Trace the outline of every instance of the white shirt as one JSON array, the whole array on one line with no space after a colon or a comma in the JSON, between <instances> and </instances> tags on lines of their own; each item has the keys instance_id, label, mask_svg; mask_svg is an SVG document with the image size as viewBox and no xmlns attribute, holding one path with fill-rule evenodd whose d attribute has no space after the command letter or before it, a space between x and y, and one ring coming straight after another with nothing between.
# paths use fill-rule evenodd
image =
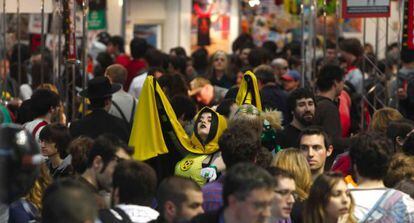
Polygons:
<instances>
[{"instance_id":1,"label":"white shirt","mask_svg":"<svg viewBox=\"0 0 414 223\"><path fill-rule=\"evenodd\" d=\"M40 122L45 121L44 119L38 118L32 121L28 122L23 125L24 128L29 131L30 134L32 134L35 128ZM35 141L40 145L39 137L41 130L46 126L41 126L37 131L35 135Z\"/></svg>"},{"instance_id":2,"label":"white shirt","mask_svg":"<svg viewBox=\"0 0 414 223\"><path fill-rule=\"evenodd\" d=\"M132 222L137 223L146 223L153 220L157 219L159 215L159 213L155 210L149 207L137 205L125 204L119 204L121 205L117 205L117 207L123 210L130 218Z\"/></svg>"},{"instance_id":3,"label":"white shirt","mask_svg":"<svg viewBox=\"0 0 414 223\"><path fill-rule=\"evenodd\" d=\"M143 73L133 79L130 85L128 92L130 94L136 98L139 99L140 94L143 86L148 74L148 72L144 72L146 73Z\"/></svg>"}]
</instances>

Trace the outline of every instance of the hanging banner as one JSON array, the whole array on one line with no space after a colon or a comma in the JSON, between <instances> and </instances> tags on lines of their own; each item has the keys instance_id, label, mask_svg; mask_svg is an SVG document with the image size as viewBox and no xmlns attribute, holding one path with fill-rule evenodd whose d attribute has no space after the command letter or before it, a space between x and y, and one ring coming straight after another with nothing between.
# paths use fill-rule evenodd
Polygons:
<instances>
[{"instance_id":1,"label":"hanging banner","mask_svg":"<svg viewBox=\"0 0 414 223\"><path fill-rule=\"evenodd\" d=\"M345 18L359 18L380 17L390 17L391 0L342 0L342 17Z\"/></svg>"},{"instance_id":2,"label":"hanging banner","mask_svg":"<svg viewBox=\"0 0 414 223\"><path fill-rule=\"evenodd\" d=\"M66 50L67 60L76 60L77 57L76 52L76 4L74 0L69 0L64 2L64 15L65 27L67 28L65 32L65 38L66 42L65 46Z\"/></svg>"},{"instance_id":3,"label":"hanging banner","mask_svg":"<svg viewBox=\"0 0 414 223\"><path fill-rule=\"evenodd\" d=\"M408 48L414 50L414 2L412 1L406 1L406 4L408 4L408 9L407 14L408 14L407 18L408 18L405 22L404 20L404 24L407 24L407 30L404 30L407 35L407 39L406 41Z\"/></svg>"},{"instance_id":4,"label":"hanging banner","mask_svg":"<svg viewBox=\"0 0 414 223\"><path fill-rule=\"evenodd\" d=\"M106 10L95 10L93 11L89 11L88 18L88 30L101 30L106 29Z\"/></svg>"}]
</instances>

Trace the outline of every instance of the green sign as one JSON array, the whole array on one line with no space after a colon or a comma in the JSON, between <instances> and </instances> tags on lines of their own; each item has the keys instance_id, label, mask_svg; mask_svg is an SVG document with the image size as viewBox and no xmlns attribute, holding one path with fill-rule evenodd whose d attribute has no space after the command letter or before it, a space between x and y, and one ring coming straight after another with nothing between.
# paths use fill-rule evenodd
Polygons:
<instances>
[{"instance_id":1,"label":"green sign","mask_svg":"<svg viewBox=\"0 0 414 223\"><path fill-rule=\"evenodd\" d=\"M91 30L99 30L106 29L106 14L105 10L97 10L95 11L90 11L88 17L88 29Z\"/></svg>"}]
</instances>

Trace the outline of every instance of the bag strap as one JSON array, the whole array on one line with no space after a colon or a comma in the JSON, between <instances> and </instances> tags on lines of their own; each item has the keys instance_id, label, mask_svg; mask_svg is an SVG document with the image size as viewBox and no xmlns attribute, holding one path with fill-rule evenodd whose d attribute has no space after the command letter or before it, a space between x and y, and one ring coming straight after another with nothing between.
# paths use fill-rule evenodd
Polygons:
<instances>
[{"instance_id":1,"label":"bag strap","mask_svg":"<svg viewBox=\"0 0 414 223\"><path fill-rule=\"evenodd\" d=\"M36 137L36 134L40 128L47 125L48 123L46 121L42 121L36 125L32 132L32 136L35 137Z\"/></svg>"},{"instance_id":2,"label":"bag strap","mask_svg":"<svg viewBox=\"0 0 414 223\"><path fill-rule=\"evenodd\" d=\"M130 124L132 127L134 117L135 109L136 105L135 100L132 96L132 108L130 118Z\"/></svg>"},{"instance_id":3,"label":"bag strap","mask_svg":"<svg viewBox=\"0 0 414 223\"><path fill-rule=\"evenodd\" d=\"M113 210L119 214L122 218L122 221L126 223L132 223L132 220L130 218L122 209L117 207L113 207L112 210Z\"/></svg>"},{"instance_id":4,"label":"bag strap","mask_svg":"<svg viewBox=\"0 0 414 223\"><path fill-rule=\"evenodd\" d=\"M365 215L364 219L360 222L366 222L374 213L378 208L383 206L383 204L388 200L385 198L388 198L388 194L392 192L392 190L388 189L378 200L375 204L370 210L367 215Z\"/></svg>"},{"instance_id":5,"label":"bag strap","mask_svg":"<svg viewBox=\"0 0 414 223\"><path fill-rule=\"evenodd\" d=\"M123 120L127 123L129 123L127 119L126 118L125 114L124 114L119 106L116 102L112 100L112 103L121 115Z\"/></svg>"}]
</instances>

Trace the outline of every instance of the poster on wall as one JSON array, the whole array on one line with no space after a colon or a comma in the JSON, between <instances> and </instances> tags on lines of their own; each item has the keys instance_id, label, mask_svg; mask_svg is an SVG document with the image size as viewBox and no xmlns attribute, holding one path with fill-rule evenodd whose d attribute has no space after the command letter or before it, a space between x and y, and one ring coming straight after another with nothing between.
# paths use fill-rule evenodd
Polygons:
<instances>
[{"instance_id":1,"label":"poster on wall","mask_svg":"<svg viewBox=\"0 0 414 223\"><path fill-rule=\"evenodd\" d=\"M162 29L160 24L135 24L133 29L134 37L144 38L147 42L147 43L158 49L162 49L161 42L161 38L162 32L161 34Z\"/></svg>"},{"instance_id":2,"label":"poster on wall","mask_svg":"<svg viewBox=\"0 0 414 223\"><path fill-rule=\"evenodd\" d=\"M243 2L241 4L241 31L252 35L255 44L259 46L266 41L274 41L281 49L285 43L293 39L293 32L300 27L300 21L298 15L298 5L294 2L287 2L290 4L283 4L283 1L278 4L278 3L272 0L262 0L259 5L252 7L247 3Z\"/></svg>"},{"instance_id":3,"label":"poster on wall","mask_svg":"<svg viewBox=\"0 0 414 223\"><path fill-rule=\"evenodd\" d=\"M207 48L210 53L212 53L218 50L228 51L230 47L229 33L230 31L230 12L231 0L193 0L192 3L191 34L191 48L192 52L201 46Z\"/></svg>"},{"instance_id":4,"label":"poster on wall","mask_svg":"<svg viewBox=\"0 0 414 223\"><path fill-rule=\"evenodd\" d=\"M342 0L342 14L343 18L358 18L379 17L390 17L390 8L391 0Z\"/></svg>"}]
</instances>

